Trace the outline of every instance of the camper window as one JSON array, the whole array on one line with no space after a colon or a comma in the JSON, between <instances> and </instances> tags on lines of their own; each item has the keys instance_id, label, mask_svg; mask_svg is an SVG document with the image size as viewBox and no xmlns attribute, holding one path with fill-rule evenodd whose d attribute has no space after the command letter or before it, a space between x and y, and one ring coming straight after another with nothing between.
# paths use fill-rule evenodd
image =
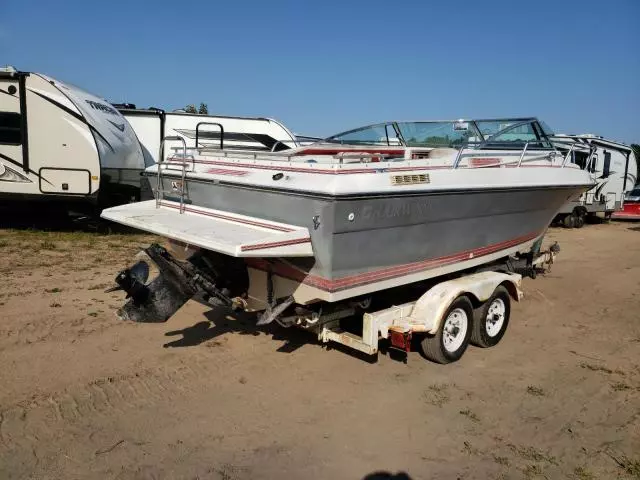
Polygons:
<instances>
[{"instance_id":1,"label":"camper window","mask_svg":"<svg viewBox=\"0 0 640 480\"><path fill-rule=\"evenodd\" d=\"M611 153L606 151L604 153L604 161L602 177L607 179L610 175L611 154Z\"/></svg>"},{"instance_id":2,"label":"camper window","mask_svg":"<svg viewBox=\"0 0 640 480\"><path fill-rule=\"evenodd\" d=\"M19 113L9 112L0 112L0 144L20 145L22 143L21 124L21 116Z\"/></svg>"},{"instance_id":3,"label":"camper window","mask_svg":"<svg viewBox=\"0 0 640 480\"><path fill-rule=\"evenodd\" d=\"M585 169L587 165L587 162L590 156L588 152L574 151L572 153L573 159L573 163L574 163L580 167L581 169Z\"/></svg>"}]
</instances>

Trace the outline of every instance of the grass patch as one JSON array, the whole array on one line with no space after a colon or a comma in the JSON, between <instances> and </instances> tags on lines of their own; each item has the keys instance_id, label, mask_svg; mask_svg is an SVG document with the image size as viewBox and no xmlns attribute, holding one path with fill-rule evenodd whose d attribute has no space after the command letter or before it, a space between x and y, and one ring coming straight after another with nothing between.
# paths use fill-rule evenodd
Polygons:
<instances>
[{"instance_id":1,"label":"grass patch","mask_svg":"<svg viewBox=\"0 0 640 480\"><path fill-rule=\"evenodd\" d=\"M587 363L584 362L580 364L580 367L586 369L593 371L598 372L609 374L614 374L624 375L625 373L621 370L620 369L612 370L606 367L599 365Z\"/></svg>"},{"instance_id":2,"label":"grass patch","mask_svg":"<svg viewBox=\"0 0 640 480\"><path fill-rule=\"evenodd\" d=\"M524 477L528 479L534 478L538 476L540 476L544 474L543 470L541 466L536 464L529 464L531 465L526 465L524 469L523 470Z\"/></svg>"},{"instance_id":3,"label":"grass patch","mask_svg":"<svg viewBox=\"0 0 640 480\"><path fill-rule=\"evenodd\" d=\"M50 305L51 308L60 308L62 305L61 304L56 302L52 302Z\"/></svg>"},{"instance_id":4,"label":"grass patch","mask_svg":"<svg viewBox=\"0 0 640 480\"><path fill-rule=\"evenodd\" d=\"M475 413L468 409L463 410L459 411L460 414L465 416L475 423L480 423L480 419L479 418Z\"/></svg>"},{"instance_id":5,"label":"grass patch","mask_svg":"<svg viewBox=\"0 0 640 480\"><path fill-rule=\"evenodd\" d=\"M516 454L522 458L526 460L538 462L544 462L555 465L559 465L558 464L555 458L549 454L530 446L529 447L517 446L512 444L508 444L509 448Z\"/></svg>"},{"instance_id":6,"label":"grass patch","mask_svg":"<svg viewBox=\"0 0 640 480\"><path fill-rule=\"evenodd\" d=\"M495 455L494 454L493 458L495 462L496 463L500 465L508 467L510 464L509 460L507 457L503 457Z\"/></svg>"},{"instance_id":7,"label":"grass patch","mask_svg":"<svg viewBox=\"0 0 640 480\"><path fill-rule=\"evenodd\" d=\"M640 479L640 461L631 459L624 455L618 457L608 454L625 473L630 476L636 479Z\"/></svg>"},{"instance_id":8,"label":"grass patch","mask_svg":"<svg viewBox=\"0 0 640 480\"><path fill-rule=\"evenodd\" d=\"M625 391L630 389L632 388L628 385L622 382L616 382L611 385L612 390L617 391Z\"/></svg>"},{"instance_id":9,"label":"grass patch","mask_svg":"<svg viewBox=\"0 0 640 480\"><path fill-rule=\"evenodd\" d=\"M9 244L10 243L6 240L0 240L0 248L3 248L8 246Z\"/></svg>"},{"instance_id":10,"label":"grass patch","mask_svg":"<svg viewBox=\"0 0 640 480\"><path fill-rule=\"evenodd\" d=\"M470 442L466 441L464 441L464 446L463 451L470 455L479 455L482 453L478 449L472 446Z\"/></svg>"},{"instance_id":11,"label":"grass patch","mask_svg":"<svg viewBox=\"0 0 640 480\"><path fill-rule=\"evenodd\" d=\"M95 312L91 311L93 312L89 312L86 314L92 317L96 317L98 316L98 312Z\"/></svg>"},{"instance_id":12,"label":"grass patch","mask_svg":"<svg viewBox=\"0 0 640 480\"><path fill-rule=\"evenodd\" d=\"M579 466L574 469L573 474L574 477L579 480L595 480L596 476L592 473L585 467L584 467Z\"/></svg>"},{"instance_id":13,"label":"grass patch","mask_svg":"<svg viewBox=\"0 0 640 480\"><path fill-rule=\"evenodd\" d=\"M449 401L449 396L447 392L448 384L433 384L428 387L423 393L423 397L426 402L437 407L441 407Z\"/></svg>"},{"instance_id":14,"label":"grass patch","mask_svg":"<svg viewBox=\"0 0 640 480\"><path fill-rule=\"evenodd\" d=\"M49 240L45 240L40 243L40 249L45 250L56 250L57 248L57 244Z\"/></svg>"},{"instance_id":15,"label":"grass patch","mask_svg":"<svg viewBox=\"0 0 640 480\"><path fill-rule=\"evenodd\" d=\"M44 292L47 293L58 293L62 292L62 289L60 288L54 287L56 288L49 289L45 289Z\"/></svg>"},{"instance_id":16,"label":"grass patch","mask_svg":"<svg viewBox=\"0 0 640 480\"><path fill-rule=\"evenodd\" d=\"M546 396L546 393L542 388L530 385L529 385L526 390L529 395L536 396Z\"/></svg>"}]
</instances>

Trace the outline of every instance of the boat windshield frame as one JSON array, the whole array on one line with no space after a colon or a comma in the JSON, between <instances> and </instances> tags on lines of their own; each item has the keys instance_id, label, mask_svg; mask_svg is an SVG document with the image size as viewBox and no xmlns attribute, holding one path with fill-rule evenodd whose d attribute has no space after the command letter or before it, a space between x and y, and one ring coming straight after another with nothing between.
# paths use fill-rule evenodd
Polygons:
<instances>
[{"instance_id":1,"label":"boat windshield frame","mask_svg":"<svg viewBox=\"0 0 640 480\"><path fill-rule=\"evenodd\" d=\"M459 149L463 148L521 150L526 145L529 150L555 150L551 140L552 133L547 126L534 117L522 118L472 119L421 121L392 121L368 125L336 134L326 138L318 143L357 146L365 146L417 148L452 148ZM451 132L470 132L462 142L455 139L447 143L416 142L406 138L408 129L402 126L420 127L425 125L444 126L451 126ZM503 127L488 135L481 125L493 123ZM369 131L375 136L369 139L365 138ZM510 134L512 139L499 140L501 136L508 139ZM359 134L363 136L363 140L358 139ZM458 138L465 138L464 133ZM434 132L440 129L434 127ZM439 138L431 136L426 138ZM445 136L440 138L449 138Z\"/></svg>"}]
</instances>

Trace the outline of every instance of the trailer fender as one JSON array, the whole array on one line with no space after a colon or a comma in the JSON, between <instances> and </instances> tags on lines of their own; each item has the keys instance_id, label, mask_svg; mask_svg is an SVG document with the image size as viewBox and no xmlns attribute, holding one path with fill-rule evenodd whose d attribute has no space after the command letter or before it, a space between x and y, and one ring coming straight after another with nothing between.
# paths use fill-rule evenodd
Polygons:
<instances>
[{"instance_id":1,"label":"trailer fender","mask_svg":"<svg viewBox=\"0 0 640 480\"><path fill-rule=\"evenodd\" d=\"M455 299L462 295L466 295L475 304L479 304L487 300L499 285L504 285L513 299L518 302L522 297L521 284L522 277L518 274L487 271L468 275L440 283L427 291L416 303L411 313L412 324L424 325L424 331L434 334L438 331L444 315Z\"/></svg>"}]
</instances>

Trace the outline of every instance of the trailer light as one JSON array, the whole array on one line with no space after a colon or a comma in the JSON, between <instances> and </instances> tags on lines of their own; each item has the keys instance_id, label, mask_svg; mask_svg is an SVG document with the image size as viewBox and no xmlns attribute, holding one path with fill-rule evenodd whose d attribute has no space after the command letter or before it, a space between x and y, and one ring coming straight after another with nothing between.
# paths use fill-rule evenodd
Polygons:
<instances>
[{"instance_id":1,"label":"trailer light","mask_svg":"<svg viewBox=\"0 0 640 480\"><path fill-rule=\"evenodd\" d=\"M91 179L94 181L98 181L99 177L95 175L94 175L90 177L92 178Z\"/></svg>"},{"instance_id":2,"label":"trailer light","mask_svg":"<svg viewBox=\"0 0 640 480\"><path fill-rule=\"evenodd\" d=\"M411 348L412 331L405 332L390 330L389 332L390 336L390 340L392 347L406 352L410 352Z\"/></svg>"}]
</instances>

